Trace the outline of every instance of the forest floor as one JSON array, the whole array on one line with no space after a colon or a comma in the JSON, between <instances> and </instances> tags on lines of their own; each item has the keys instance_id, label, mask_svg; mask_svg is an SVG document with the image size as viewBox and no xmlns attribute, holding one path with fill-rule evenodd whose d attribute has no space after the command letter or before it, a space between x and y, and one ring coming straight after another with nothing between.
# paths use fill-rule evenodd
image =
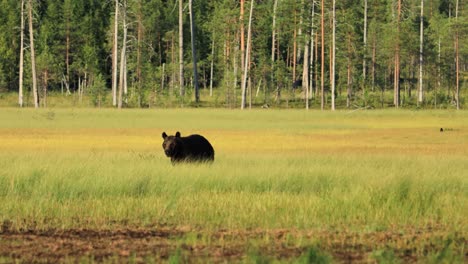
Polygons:
<instances>
[{"instance_id":1,"label":"forest floor","mask_svg":"<svg viewBox=\"0 0 468 264\"><path fill-rule=\"evenodd\" d=\"M7 257L7 261L56 263L77 262L123 262L136 263L159 262L210 263L231 262L256 262L260 259L271 261L308 263L321 257L340 263L372 263L384 261L402 261L406 263L426 262L430 259L436 262L438 258L457 260L449 257L450 254L460 255L454 251L464 251L464 262L468 260L466 235L460 234L448 234L443 226L430 226L423 229L409 228L402 230L371 231L366 233L349 231L306 231L279 229L275 230L250 229L242 230L221 230L213 231L193 230L187 227L179 227L127 228L106 230L93 230L89 229L4 231L0 235L0 256ZM457 259L461 263L463 259Z\"/></svg>"}]
</instances>

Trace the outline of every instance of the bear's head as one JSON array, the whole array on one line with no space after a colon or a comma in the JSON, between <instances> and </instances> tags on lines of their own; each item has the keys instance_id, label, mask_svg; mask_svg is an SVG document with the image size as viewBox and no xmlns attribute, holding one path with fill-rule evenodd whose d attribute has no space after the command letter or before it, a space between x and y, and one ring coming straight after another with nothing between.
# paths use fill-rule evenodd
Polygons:
<instances>
[{"instance_id":1,"label":"bear's head","mask_svg":"<svg viewBox=\"0 0 468 264\"><path fill-rule=\"evenodd\" d=\"M174 157L176 154L180 152L182 145L181 147L180 140L180 132L176 132L175 136L169 136L164 132L163 131L162 136L164 140L162 146L167 157Z\"/></svg>"}]
</instances>

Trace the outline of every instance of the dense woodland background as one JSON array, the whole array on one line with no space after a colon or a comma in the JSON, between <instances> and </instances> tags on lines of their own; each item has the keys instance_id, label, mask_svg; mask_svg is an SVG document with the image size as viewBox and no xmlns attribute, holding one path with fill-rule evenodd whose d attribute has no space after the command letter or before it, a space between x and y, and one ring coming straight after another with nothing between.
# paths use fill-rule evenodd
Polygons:
<instances>
[{"instance_id":1,"label":"dense woodland background","mask_svg":"<svg viewBox=\"0 0 468 264\"><path fill-rule=\"evenodd\" d=\"M332 108L428 107L463 108L466 103L468 80L468 23L464 2L460 0L350 0L346 1L276 0L202 0L93 0L0 0L0 99L10 100L15 105L44 107L55 98L63 98L75 104L122 107L161 107L187 105L241 108L266 106ZM195 60L197 64L196 79L193 70Z\"/></svg>"}]
</instances>

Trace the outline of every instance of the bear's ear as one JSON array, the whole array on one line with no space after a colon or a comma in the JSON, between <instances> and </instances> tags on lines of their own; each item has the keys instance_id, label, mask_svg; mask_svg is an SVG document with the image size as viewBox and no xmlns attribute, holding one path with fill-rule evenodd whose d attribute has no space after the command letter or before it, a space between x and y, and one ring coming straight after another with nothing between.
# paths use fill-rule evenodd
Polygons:
<instances>
[{"instance_id":1,"label":"bear's ear","mask_svg":"<svg viewBox=\"0 0 468 264\"><path fill-rule=\"evenodd\" d=\"M179 131L177 131L175 135L175 137L180 137L181 135Z\"/></svg>"},{"instance_id":2,"label":"bear's ear","mask_svg":"<svg viewBox=\"0 0 468 264\"><path fill-rule=\"evenodd\" d=\"M164 139L168 136L167 135L164 131L162 134L163 139Z\"/></svg>"}]
</instances>

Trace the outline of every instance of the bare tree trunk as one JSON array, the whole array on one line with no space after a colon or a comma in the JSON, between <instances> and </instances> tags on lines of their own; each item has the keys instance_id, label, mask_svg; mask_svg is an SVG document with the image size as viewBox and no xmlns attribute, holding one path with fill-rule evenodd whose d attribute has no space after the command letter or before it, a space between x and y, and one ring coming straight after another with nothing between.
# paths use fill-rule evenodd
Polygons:
<instances>
[{"instance_id":1,"label":"bare tree trunk","mask_svg":"<svg viewBox=\"0 0 468 264\"><path fill-rule=\"evenodd\" d=\"M113 43L112 60L112 90L113 106L117 106L117 77L118 69L117 71L118 65L118 16L119 4L118 0L115 0L115 4L114 25Z\"/></svg>"},{"instance_id":2,"label":"bare tree trunk","mask_svg":"<svg viewBox=\"0 0 468 264\"><path fill-rule=\"evenodd\" d=\"M34 40L33 27L32 5L32 0L28 1L29 24L30 42L31 64L32 76L33 88L34 102L35 108L39 108L39 101L37 85L36 69L35 56Z\"/></svg>"},{"instance_id":3,"label":"bare tree trunk","mask_svg":"<svg viewBox=\"0 0 468 264\"><path fill-rule=\"evenodd\" d=\"M309 84L308 86L309 80L309 71L308 73L309 67L309 42L307 41L304 48L304 62L303 67L302 86L305 97L306 109L309 109Z\"/></svg>"},{"instance_id":4,"label":"bare tree trunk","mask_svg":"<svg viewBox=\"0 0 468 264\"><path fill-rule=\"evenodd\" d=\"M120 71L119 86L119 90L118 109L122 108L122 104L123 98L122 96L123 90L126 90L125 75L126 75L125 71L126 67L126 45L127 31L126 16L127 0L124 0L123 3L122 20L124 32L123 33L122 46L120 64Z\"/></svg>"},{"instance_id":5,"label":"bare tree trunk","mask_svg":"<svg viewBox=\"0 0 468 264\"><path fill-rule=\"evenodd\" d=\"M366 69L367 71L366 67L367 45L367 14L368 4L368 0L364 0L364 22L363 41L363 50L364 48L363 55L363 60L362 64L363 78L362 84L363 84L362 88L364 94L366 87L366 74L367 76Z\"/></svg>"},{"instance_id":6,"label":"bare tree trunk","mask_svg":"<svg viewBox=\"0 0 468 264\"><path fill-rule=\"evenodd\" d=\"M184 78L184 68L183 47L183 0L179 0L179 77L180 95L183 96L185 95Z\"/></svg>"},{"instance_id":7,"label":"bare tree trunk","mask_svg":"<svg viewBox=\"0 0 468 264\"><path fill-rule=\"evenodd\" d=\"M138 21L137 38L137 59L136 78L138 93L137 91L138 97L138 106L141 107L141 92L142 76L141 53L141 49L143 38L143 33L142 11L141 0L138 0L138 12L137 17Z\"/></svg>"},{"instance_id":8,"label":"bare tree trunk","mask_svg":"<svg viewBox=\"0 0 468 264\"><path fill-rule=\"evenodd\" d=\"M248 76L248 80L247 84L248 88L249 102L249 109L253 108L252 107L252 78L250 74ZM251 70L251 60L249 55L248 67L247 72L250 72ZM252 50L252 45L250 45L248 53L251 54Z\"/></svg>"},{"instance_id":9,"label":"bare tree trunk","mask_svg":"<svg viewBox=\"0 0 468 264\"><path fill-rule=\"evenodd\" d=\"M215 43L215 31L213 30L212 48L211 55L210 75L210 98L213 94L213 83L214 71L214 67Z\"/></svg>"},{"instance_id":10,"label":"bare tree trunk","mask_svg":"<svg viewBox=\"0 0 468 264\"><path fill-rule=\"evenodd\" d=\"M351 62L351 56L352 50L351 37L349 32L347 40L348 39L347 43L348 49L347 68L347 108L350 108L351 104L352 91L351 86L351 67L352 69Z\"/></svg>"},{"instance_id":11,"label":"bare tree trunk","mask_svg":"<svg viewBox=\"0 0 468 264\"><path fill-rule=\"evenodd\" d=\"M273 27L272 34L272 50L271 59L272 63L271 72L271 76L272 86L276 86L276 94L275 98L278 103L280 102L280 94L281 96L280 88L278 84L277 80L275 80L275 70L276 72L275 63L275 52L280 52L274 49L276 49L277 42L278 42L276 38L277 34L277 29L276 22L277 12L278 0L274 0L273 15L273 22L272 29ZM277 48L279 49L279 45Z\"/></svg>"},{"instance_id":12,"label":"bare tree trunk","mask_svg":"<svg viewBox=\"0 0 468 264\"><path fill-rule=\"evenodd\" d=\"M124 62L123 80L124 96L125 103L128 103L128 87L127 78L128 74L127 67L127 55L125 51ZM127 35L125 32L124 35Z\"/></svg>"},{"instance_id":13,"label":"bare tree trunk","mask_svg":"<svg viewBox=\"0 0 468 264\"><path fill-rule=\"evenodd\" d=\"M246 99L246 93L247 89L246 88L247 82L248 68L248 64L250 60L250 56L251 36L251 29L253 10L254 4L254 0L251 0L251 5L250 10L249 21L248 30L247 45L246 52L244 70L245 68L245 73L243 74L242 87L242 96L241 109L245 109Z\"/></svg>"},{"instance_id":14,"label":"bare tree trunk","mask_svg":"<svg viewBox=\"0 0 468 264\"><path fill-rule=\"evenodd\" d=\"M162 66L162 70L161 85L161 91L165 90L164 89L165 83L165 65L167 64L163 63ZM156 98L156 95L155 96Z\"/></svg>"},{"instance_id":15,"label":"bare tree trunk","mask_svg":"<svg viewBox=\"0 0 468 264\"><path fill-rule=\"evenodd\" d=\"M281 102L281 88L282 88L280 84L276 80L276 91L275 102L279 105ZM280 45L279 34L277 37L276 44L274 45L278 45L276 47L276 58L280 58Z\"/></svg>"},{"instance_id":16,"label":"bare tree trunk","mask_svg":"<svg viewBox=\"0 0 468 264\"><path fill-rule=\"evenodd\" d=\"M189 0L189 11L190 15L191 35L192 56L193 66L193 79L195 90L195 102L197 103L200 101L199 92L198 76L197 69L197 59L196 55L195 38L196 33L195 32L195 25L192 7L192 0Z\"/></svg>"},{"instance_id":17,"label":"bare tree trunk","mask_svg":"<svg viewBox=\"0 0 468 264\"><path fill-rule=\"evenodd\" d=\"M458 16L459 0L456 0L455 16L456 24L455 48L455 52L456 72L456 92L455 96L456 102L456 107L458 111L460 109L459 96L460 95L459 88L459 77L460 73L459 60L459 33L458 26L459 28L458 21Z\"/></svg>"},{"instance_id":18,"label":"bare tree trunk","mask_svg":"<svg viewBox=\"0 0 468 264\"><path fill-rule=\"evenodd\" d=\"M276 17L278 2L278 0L276 0L274 1L273 12L272 31L272 42L271 61L271 80L272 86L275 82L274 80L275 62L275 57L276 37L276 33L277 35L276 28Z\"/></svg>"},{"instance_id":19,"label":"bare tree trunk","mask_svg":"<svg viewBox=\"0 0 468 264\"><path fill-rule=\"evenodd\" d=\"M66 94L69 95L71 94L70 89L70 38L70 19L71 13L72 13L70 9L71 7L71 1L66 1L67 5L66 24L66 49L65 54L66 75L64 79L64 80L66 88ZM63 90L62 93L63 95Z\"/></svg>"},{"instance_id":20,"label":"bare tree trunk","mask_svg":"<svg viewBox=\"0 0 468 264\"><path fill-rule=\"evenodd\" d=\"M81 91L82 87L81 76L78 76L78 95L80 105L82 101L82 93Z\"/></svg>"},{"instance_id":21,"label":"bare tree trunk","mask_svg":"<svg viewBox=\"0 0 468 264\"><path fill-rule=\"evenodd\" d=\"M424 0L421 0L421 4L420 23L420 41L419 60L419 86L418 99L417 104L420 105L423 101L423 26L424 4Z\"/></svg>"},{"instance_id":22,"label":"bare tree trunk","mask_svg":"<svg viewBox=\"0 0 468 264\"><path fill-rule=\"evenodd\" d=\"M396 108L399 108L400 102L400 87L399 83L400 75L400 28L401 6L401 0L398 0L397 24L397 35L396 40L395 57L394 78L394 104Z\"/></svg>"},{"instance_id":23,"label":"bare tree trunk","mask_svg":"<svg viewBox=\"0 0 468 264\"><path fill-rule=\"evenodd\" d=\"M325 33L324 26L324 8L325 8L324 4L324 0L322 0L321 5L321 110L324 110L324 86L325 58L325 44L324 31Z\"/></svg>"},{"instance_id":24,"label":"bare tree trunk","mask_svg":"<svg viewBox=\"0 0 468 264\"><path fill-rule=\"evenodd\" d=\"M296 80L296 64L297 58L297 34L296 25L295 26L295 27L293 35L293 54L292 63L293 67L292 76L293 84ZM296 24L296 20L295 23Z\"/></svg>"},{"instance_id":25,"label":"bare tree trunk","mask_svg":"<svg viewBox=\"0 0 468 264\"><path fill-rule=\"evenodd\" d=\"M239 20L240 24L240 41L241 61L241 79L243 80L245 73L245 67L244 69L245 61L245 41L244 17L244 4L245 0L240 0L240 16Z\"/></svg>"},{"instance_id":26,"label":"bare tree trunk","mask_svg":"<svg viewBox=\"0 0 468 264\"><path fill-rule=\"evenodd\" d=\"M82 81L81 89L80 98L80 102L81 104L84 93L85 89L87 86L87 80L88 78L87 71L85 71L83 80Z\"/></svg>"},{"instance_id":27,"label":"bare tree trunk","mask_svg":"<svg viewBox=\"0 0 468 264\"><path fill-rule=\"evenodd\" d=\"M44 108L48 107L47 106L47 95L48 79L48 70L44 70L43 75L43 98L42 103Z\"/></svg>"},{"instance_id":28,"label":"bare tree trunk","mask_svg":"<svg viewBox=\"0 0 468 264\"><path fill-rule=\"evenodd\" d=\"M331 110L334 111L335 109L335 63L336 39L336 17L335 4L335 0L333 0L332 21L333 25L332 26L332 52L331 50L332 57L332 61L331 80Z\"/></svg>"},{"instance_id":29,"label":"bare tree trunk","mask_svg":"<svg viewBox=\"0 0 468 264\"><path fill-rule=\"evenodd\" d=\"M309 95L308 100L312 98L313 90L313 74L314 54L314 26L315 6L315 1L312 1L312 5L311 24L310 45L310 60L309 67L310 65L309 76Z\"/></svg>"},{"instance_id":30,"label":"bare tree trunk","mask_svg":"<svg viewBox=\"0 0 468 264\"><path fill-rule=\"evenodd\" d=\"M299 21L299 25L297 35L300 41L297 43L296 58L297 59L296 63L300 61L302 57L302 37L303 25L304 7L304 0L301 0L300 7ZM296 8L295 11L296 13Z\"/></svg>"},{"instance_id":31,"label":"bare tree trunk","mask_svg":"<svg viewBox=\"0 0 468 264\"><path fill-rule=\"evenodd\" d=\"M237 93L238 75L238 64L237 60L239 51L239 47L238 36L236 36L235 39L236 39L235 44L233 59L233 72L234 76L233 91L233 102L230 102L229 106L232 107L233 104L235 106L237 103Z\"/></svg>"},{"instance_id":32,"label":"bare tree trunk","mask_svg":"<svg viewBox=\"0 0 468 264\"><path fill-rule=\"evenodd\" d=\"M372 52L372 91L376 90L375 89L375 84L376 66L376 34L374 31L373 35Z\"/></svg>"},{"instance_id":33,"label":"bare tree trunk","mask_svg":"<svg viewBox=\"0 0 468 264\"><path fill-rule=\"evenodd\" d=\"M24 62L24 12L24 0L21 0L21 22L20 43L20 55L19 76L19 95L18 102L20 107L23 107L23 76L24 66L23 68Z\"/></svg>"},{"instance_id":34,"label":"bare tree trunk","mask_svg":"<svg viewBox=\"0 0 468 264\"><path fill-rule=\"evenodd\" d=\"M171 74L169 90L169 96L171 96L174 90L174 84L176 76L175 67L176 67L175 56L175 47L174 32L172 32L171 35Z\"/></svg>"}]
</instances>

